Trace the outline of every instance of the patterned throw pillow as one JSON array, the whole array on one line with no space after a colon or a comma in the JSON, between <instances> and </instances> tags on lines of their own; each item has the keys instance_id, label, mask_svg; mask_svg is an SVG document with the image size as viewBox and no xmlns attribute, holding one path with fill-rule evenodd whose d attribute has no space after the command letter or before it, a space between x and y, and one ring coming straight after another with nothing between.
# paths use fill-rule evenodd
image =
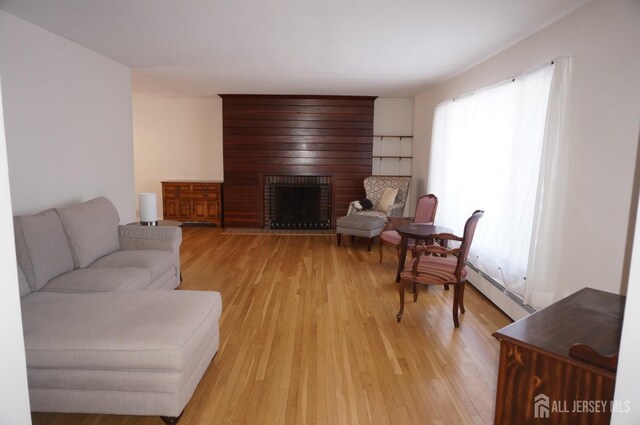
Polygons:
<instances>
[{"instance_id":1,"label":"patterned throw pillow","mask_svg":"<svg viewBox=\"0 0 640 425\"><path fill-rule=\"evenodd\" d=\"M386 187L381 198L376 207L377 210L385 212L395 203L395 199L399 189L395 188Z\"/></svg>"}]
</instances>

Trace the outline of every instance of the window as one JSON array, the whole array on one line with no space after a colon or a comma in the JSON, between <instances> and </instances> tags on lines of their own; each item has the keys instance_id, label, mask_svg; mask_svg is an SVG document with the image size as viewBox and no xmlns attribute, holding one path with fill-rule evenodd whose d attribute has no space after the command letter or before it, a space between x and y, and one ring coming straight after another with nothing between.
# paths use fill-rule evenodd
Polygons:
<instances>
[{"instance_id":1,"label":"window","mask_svg":"<svg viewBox=\"0 0 640 425\"><path fill-rule=\"evenodd\" d=\"M466 220L476 208L485 210L485 215L478 225L469 258L471 264L521 298L524 296L534 230L543 145L554 65L552 64L531 73L502 84L479 90L473 94L439 104L435 109L429 172L429 191L439 197L437 224L451 228L459 235Z\"/></svg>"}]
</instances>

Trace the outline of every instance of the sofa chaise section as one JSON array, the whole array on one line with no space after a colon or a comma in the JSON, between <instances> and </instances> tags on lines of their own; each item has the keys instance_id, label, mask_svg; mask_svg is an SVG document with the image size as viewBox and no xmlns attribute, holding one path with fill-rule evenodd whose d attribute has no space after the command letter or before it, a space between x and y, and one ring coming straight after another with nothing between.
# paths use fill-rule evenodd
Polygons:
<instances>
[{"instance_id":1,"label":"sofa chaise section","mask_svg":"<svg viewBox=\"0 0 640 425\"><path fill-rule=\"evenodd\" d=\"M32 410L53 412L105 413L178 417L191 397L197 385L216 352L219 344L218 324L222 307L220 293L208 291L136 291L132 292L102 292L89 294L44 292L32 293L21 300L29 385Z\"/></svg>"}]
</instances>

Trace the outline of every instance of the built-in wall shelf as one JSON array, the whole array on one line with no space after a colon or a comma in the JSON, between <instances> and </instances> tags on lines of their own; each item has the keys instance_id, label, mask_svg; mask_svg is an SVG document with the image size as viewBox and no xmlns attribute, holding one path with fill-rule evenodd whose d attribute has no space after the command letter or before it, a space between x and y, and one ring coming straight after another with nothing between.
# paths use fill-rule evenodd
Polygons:
<instances>
[{"instance_id":1,"label":"built-in wall shelf","mask_svg":"<svg viewBox=\"0 0 640 425\"><path fill-rule=\"evenodd\" d=\"M373 135L372 170L375 175L411 175L412 143L413 136L405 134L394 135L390 134L388 135Z\"/></svg>"},{"instance_id":2,"label":"built-in wall shelf","mask_svg":"<svg viewBox=\"0 0 640 425\"><path fill-rule=\"evenodd\" d=\"M372 137L379 138L382 140L385 138L389 139L394 138L399 138L400 140L405 139L411 139L414 137L410 135L375 135Z\"/></svg>"}]
</instances>

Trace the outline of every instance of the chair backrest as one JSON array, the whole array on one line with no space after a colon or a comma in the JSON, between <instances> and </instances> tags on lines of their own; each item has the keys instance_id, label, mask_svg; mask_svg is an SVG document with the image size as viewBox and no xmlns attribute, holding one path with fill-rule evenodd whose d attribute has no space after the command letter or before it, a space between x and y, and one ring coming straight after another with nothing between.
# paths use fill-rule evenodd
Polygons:
<instances>
[{"instance_id":1,"label":"chair backrest","mask_svg":"<svg viewBox=\"0 0 640 425\"><path fill-rule=\"evenodd\" d=\"M432 223L434 222L438 204L438 199L435 195L431 194L427 194L420 197L417 202L416 207L414 218L414 223Z\"/></svg>"},{"instance_id":2,"label":"chair backrest","mask_svg":"<svg viewBox=\"0 0 640 425\"><path fill-rule=\"evenodd\" d=\"M396 202L404 206L407 198L409 186L411 178L410 176L370 176L365 178L364 182L364 186L367 198L372 201L375 208L382 196L386 187L398 188L398 193L396 196Z\"/></svg>"},{"instance_id":3,"label":"chair backrest","mask_svg":"<svg viewBox=\"0 0 640 425\"><path fill-rule=\"evenodd\" d=\"M464 227L463 240L461 243L460 248L461 251L458 257L457 265L456 270L456 276L460 276L460 274L466 262L473 239L478 222L482 218L484 214L484 210L476 210L472 215L466 222Z\"/></svg>"}]
</instances>

